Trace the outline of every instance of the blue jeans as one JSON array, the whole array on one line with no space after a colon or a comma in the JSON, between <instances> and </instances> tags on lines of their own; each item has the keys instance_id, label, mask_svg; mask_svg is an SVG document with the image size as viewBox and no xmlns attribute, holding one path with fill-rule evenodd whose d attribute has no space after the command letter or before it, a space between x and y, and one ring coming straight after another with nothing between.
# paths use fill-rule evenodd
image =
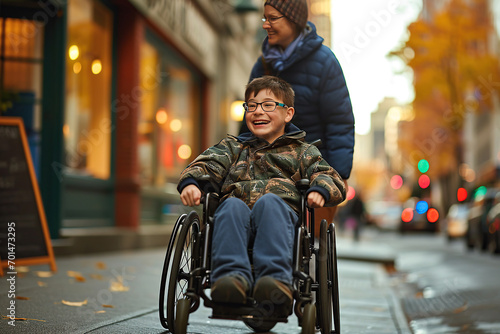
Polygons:
<instances>
[{"instance_id":1,"label":"blue jeans","mask_svg":"<svg viewBox=\"0 0 500 334\"><path fill-rule=\"evenodd\" d=\"M223 276L232 275L242 275L252 287L255 281L264 276L270 276L285 283L292 284L293 253L295 226L298 222L298 216L279 196L269 193L258 199L252 210L241 200L237 198L228 198L217 209L214 216L214 227L212 241L212 283ZM249 241L254 239L253 250L254 277L253 277L248 253Z\"/></svg>"}]
</instances>

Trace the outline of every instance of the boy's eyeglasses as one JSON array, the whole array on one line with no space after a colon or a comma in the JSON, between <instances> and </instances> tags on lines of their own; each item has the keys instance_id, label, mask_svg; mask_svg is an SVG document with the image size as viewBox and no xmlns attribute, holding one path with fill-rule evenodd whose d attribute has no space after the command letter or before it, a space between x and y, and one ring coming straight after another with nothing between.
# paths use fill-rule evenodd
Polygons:
<instances>
[{"instance_id":1,"label":"boy's eyeglasses","mask_svg":"<svg viewBox=\"0 0 500 334\"><path fill-rule=\"evenodd\" d=\"M277 106L284 107L288 107L285 104L273 101L266 101L259 103L255 102L243 103L243 107L244 107L246 112L253 112L257 110L258 105L261 105L262 110L266 112L274 112Z\"/></svg>"},{"instance_id":2,"label":"boy's eyeglasses","mask_svg":"<svg viewBox=\"0 0 500 334\"><path fill-rule=\"evenodd\" d=\"M262 22L264 22L264 24L267 20L271 25L278 21L280 19L284 17L284 15L277 17L265 18L267 17L262 17Z\"/></svg>"}]
</instances>

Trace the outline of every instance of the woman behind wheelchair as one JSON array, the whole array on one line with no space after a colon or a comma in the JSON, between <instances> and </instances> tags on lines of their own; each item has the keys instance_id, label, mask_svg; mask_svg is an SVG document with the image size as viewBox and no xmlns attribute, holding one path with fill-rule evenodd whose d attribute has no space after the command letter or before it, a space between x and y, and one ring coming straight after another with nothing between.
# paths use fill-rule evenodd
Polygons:
<instances>
[{"instance_id":1,"label":"woman behind wheelchair","mask_svg":"<svg viewBox=\"0 0 500 334\"><path fill-rule=\"evenodd\" d=\"M294 91L288 83L277 77L266 76L252 80L246 87L245 98L246 123L250 131L237 137L228 136L216 145L209 148L188 165L181 175L178 187L183 205L196 206L200 204L203 189L209 184L217 185L221 203L215 211L211 245L211 300L216 303L238 306L248 305L249 300L255 301L257 306L268 311L268 316L272 318L285 318L292 313L293 297L293 264L295 233L301 209L301 193L295 185L301 179L310 179L310 186L304 195L308 206L312 208L337 205L345 199L346 190L343 181L336 171L324 160L316 147L304 141L305 133L290 123L294 114ZM253 249L250 260L248 251L249 247Z\"/></svg>"}]
</instances>

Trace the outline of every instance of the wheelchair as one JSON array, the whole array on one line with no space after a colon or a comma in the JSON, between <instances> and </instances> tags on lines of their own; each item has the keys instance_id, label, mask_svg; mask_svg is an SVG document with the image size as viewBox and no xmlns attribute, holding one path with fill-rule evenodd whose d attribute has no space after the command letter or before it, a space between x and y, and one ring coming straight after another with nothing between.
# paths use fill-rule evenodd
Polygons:
<instances>
[{"instance_id":1,"label":"wheelchair","mask_svg":"<svg viewBox=\"0 0 500 334\"><path fill-rule=\"evenodd\" d=\"M202 220L196 211L181 215L175 223L165 257L160 285L159 304L159 314L161 325L174 334L185 334L187 330L189 314L194 312L199 308L201 299L205 307L212 308L212 318L220 319L241 320L255 332L268 332L279 322L287 322L287 318L274 318L266 315L265 311L249 296L247 304L236 307L232 304L221 305L212 301L205 291L210 289L212 283L210 279L211 265L211 239L213 224L213 217L219 200L217 193L208 193L202 199L203 209ZM318 328L322 334L340 334L340 322L335 225L322 219L320 226L319 239L316 243L314 236L314 210L306 206L305 194L309 186L309 180L301 180L296 184L301 194L301 211L295 234L293 264L293 284L292 289L294 301L293 311L296 315L303 334L314 334ZM253 250L249 249L249 257Z\"/></svg>"}]
</instances>

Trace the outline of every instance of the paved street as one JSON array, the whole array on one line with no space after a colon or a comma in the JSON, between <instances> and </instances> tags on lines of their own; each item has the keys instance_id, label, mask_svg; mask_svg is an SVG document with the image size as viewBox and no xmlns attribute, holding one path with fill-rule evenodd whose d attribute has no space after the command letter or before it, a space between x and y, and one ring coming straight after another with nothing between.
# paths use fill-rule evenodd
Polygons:
<instances>
[{"instance_id":1,"label":"paved street","mask_svg":"<svg viewBox=\"0 0 500 334\"><path fill-rule=\"evenodd\" d=\"M427 235L401 235L390 233L381 233L367 230L359 243L352 242L349 233L338 237L342 333L500 333L500 324L498 320L500 282L500 258L477 252L468 253L460 242L448 244L443 237ZM15 280L15 292L17 299L5 298L11 286L6 276L1 278L0 287L3 296L1 300L1 314L6 317L11 300L15 300L15 316L27 320L17 320L14 327L9 325L9 319L3 317L0 323L0 333L165 333L159 322L157 311L158 289L164 253L163 248L141 251L113 253L57 258L58 272L50 277L46 265L18 268L19 273ZM203 307L190 316L189 333L252 333L242 322L210 319L210 310ZM272 331L277 334L300 333L295 316L291 316L287 324L278 324ZM391 257L397 271L391 270Z\"/></svg>"}]
</instances>

